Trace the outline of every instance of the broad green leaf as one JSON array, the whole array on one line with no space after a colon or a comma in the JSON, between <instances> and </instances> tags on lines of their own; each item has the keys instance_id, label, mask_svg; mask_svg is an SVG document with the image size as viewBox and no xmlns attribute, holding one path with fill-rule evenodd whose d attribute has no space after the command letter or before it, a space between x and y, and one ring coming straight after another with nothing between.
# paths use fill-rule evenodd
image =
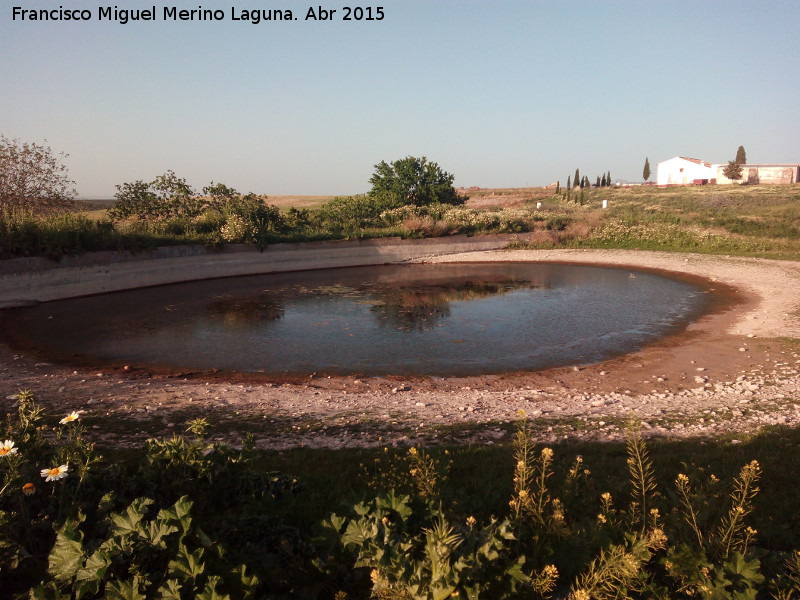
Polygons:
<instances>
[{"instance_id":1,"label":"broad green leaf","mask_svg":"<svg viewBox=\"0 0 800 600\"><path fill-rule=\"evenodd\" d=\"M158 596L159 600L181 600L180 592L182 585L178 580L170 579L165 582L158 590Z\"/></svg>"},{"instance_id":2,"label":"broad green leaf","mask_svg":"<svg viewBox=\"0 0 800 600\"><path fill-rule=\"evenodd\" d=\"M120 581L116 580L107 582L106 591L104 600L145 600L146 596L139 591L139 578L134 576L133 581Z\"/></svg>"},{"instance_id":3,"label":"broad green leaf","mask_svg":"<svg viewBox=\"0 0 800 600\"><path fill-rule=\"evenodd\" d=\"M82 565L84 557L82 539L82 533L73 527L74 522L68 521L59 531L53 548L50 553L48 571L56 580L64 582L71 579Z\"/></svg>"},{"instance_id":4,"label":"broad green leaf","mask_svg":"<svg viewBox=\"0 0 800 600\"><path fill-rule=\"evenodd\" d=\"M113 529L114 533L122 534L135 533L142 533L140 524L146 513L148 507L153 504L153 500L146 498L138 498L133 501L123 512L112 514L111 518L113 525Z\"/></svg>"},{"instance_id":5,"label":"broad green leaf","mask_svg":"<svg viewBox=\"0 0 800 600\"><path fill-rule=\"evenodd\" d=\"M178 551L177 557L170 562L168 567L170 576L178 577L178 579L189 578L194 579L203 573L205 566L202 560L204 552L204 548L198 548L193 552L190 553L185 546L181 544Z\"/></svg>"},{"instance_id":6,"label":"broad green leaf","mask_svg":"<svg viewBox=\"0 0 800 600\"><path fill-rule=\"evenodd\" d=\"M79 600L85 597L93 597L98 593L100 585L107 571L110 564L110 560L106 553L98 549L87 559L83 567L76 573L74 586L75 590L75 598Z\"/></svg>"},{"instance_id":7,"label":"broad green leaf","mask_svg":"<svg viewBox=\"0 0 800 600\"><path fill-rule=\"evenodd\" d=\"M45 584L39 585L30 590L29 595L29 600L61 600L62 597L59 591L56 583L51 581Z\"/></svg>"},{"instance_id":8,"label":"broad green leaf","mask_svg":"<svg viewBox=\"0 0 800 600\"><path fill-rule=\"evenodd\" d=\"M254 593L259 583L258 577L254 574L247 574L245 565L240 565L232 572L238 575L241 587L249 593Z\"/></svg>"},{"instance_id":9,"label":"broad green leaf","mask_svg":"<svg viewBox=\"0 0 800 600\"><path fill-rule=\"evenodd\" d=\"M186 495L177 500L174 505L166 509L159 511L157 518L160 520L166 520L180 525L180 528L183 533L188 533L191 526L192 519L190 514L193 503Z\"/></svg>"},{"instance_id":10,"label":"broad green leaf","mask_svg":"<svg viewBox=\"0 0 800 600\"><path fill-rule=\"evenodd\" d=\"M159 548L165 548L166 544L164 538L178 531L178 527L174 525L170 524L166 521L161 519L155 519L157 520L147 523L144 527L144 536L148 543Z\"/></svg>"},{"instance_id":11,"label":"broad green leaf","mask_svg":"<svg viewBox=\"0 0 800 600\"><path fill-rule=\"evenodd\" d=\"M210 576L202 593L196 596L196 600L230 600L230 596L226 594L221 594L217 593L216 589L219 582L220 578L216 576Z\"/></svg>"}]
</instances>

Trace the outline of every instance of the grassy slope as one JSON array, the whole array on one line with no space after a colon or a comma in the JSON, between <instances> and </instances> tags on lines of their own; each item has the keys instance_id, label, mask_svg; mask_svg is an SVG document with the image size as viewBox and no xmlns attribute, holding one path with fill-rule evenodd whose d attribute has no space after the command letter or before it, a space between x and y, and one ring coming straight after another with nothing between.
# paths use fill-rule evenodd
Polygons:
<instances>
[{"instance_id":1,"label":"grassy slope","mask_svg":"<svg viewBox=\"0 0 800 600\"><path fill-rule=\"evenodd\" d=\"M572 222L564 229L564 238L541 242L574 247L630 247L756 255L800 259L800 186L711 186L661 189L647 186L615 189L585 190L582 206L573 192L569 201L541 188L473 191L468 205L485 208L530 208L540 200L544 211L567 215ZM754 519L763 541L779 549L800 545L800 514L796 507L795 492L800 486L800 432L788 430L768 432L732 446L727 440L712 441L658 442L651 449L663 492L672 488L676 473L701 470L728 479L748 460L758 459L764 468L762 491ZM362 450L328 451L303 449L263 455L265 466L298 475L308 490L286 509L287 519L311 523L327 515L340 501L368 496L367 475L361 465L372 465L383 457L381 452ZM475 514L485 519L503 507L511 492L512 459L508 445L490 447L463 447L451 449L453 464L446 489L464 514ZM569 443L556 448L560 472L579 453L592 470L595 486L586 493L598 495L609 488L619 495L625 486L624 448L618 445ZM271 198L279 207L318 207L327 197L284 196ZM592 237L591 232L614 220L628 227L628 235L617 238ZM694 232L692 237L672 238L682 231ZM90 204L92 217L103 208ZM610 201L608 210L600 208L603 199Z\"/></svg>"}]
</instances>

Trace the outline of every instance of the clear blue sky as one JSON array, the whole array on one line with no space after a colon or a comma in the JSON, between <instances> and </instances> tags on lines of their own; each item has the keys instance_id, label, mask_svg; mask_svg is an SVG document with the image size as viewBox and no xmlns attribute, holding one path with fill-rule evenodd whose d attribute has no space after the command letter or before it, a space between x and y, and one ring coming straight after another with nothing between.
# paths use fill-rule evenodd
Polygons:
<instances>
[{"instance_id":1,"label":"clear blue sky","mask_svg":"<svg viewBox=\"0 0 800 600\"><path fill-rule=\"evenodd\" d=\"M456 185L490 187L542 186L573 173L576 167L591 178L610 169L614 179L640 180L645 156L655 163L681 154L720 163L734 158L738 145L745 145L749 162L800 162L800 37L800 1L652 1L378 0L370 6L384 6L383 21L342 22L342 7L354 3L241 0L116 2L125 8L156 7L158 21L121 24L96 19L101 0L0 0L0 132L11 138L41 142L70 155L66 163L82 197L112 197L116 183L152 178L170 168L199 189L212 181L263 194L346 194L366 192L375 162L424 155L455 175ZM13 5L29 8L86 8L92 11L91 22L12 22ZM255 24L231 21L231 9L281 8L293 10L298 21ZM224 9L225 21L164 22L163 6ZM308 6L337 8L337 19L325 22L304 21Z\"/></svg>"}]
</instances>

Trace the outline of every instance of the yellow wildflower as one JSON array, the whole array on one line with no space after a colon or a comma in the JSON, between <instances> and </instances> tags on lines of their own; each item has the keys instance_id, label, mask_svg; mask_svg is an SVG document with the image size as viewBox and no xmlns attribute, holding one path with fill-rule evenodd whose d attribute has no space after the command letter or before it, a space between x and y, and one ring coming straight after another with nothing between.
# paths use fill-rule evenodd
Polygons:
<instances>
[{"instance_id":1,"label":"yellow wildflower","mask_svg":"<svg viewBox=\"0 0 800 600\"><path fill-rule=\"evenodd\" d=\"M543 568L542 574L549 578L554 578L558 577L558 571L555 565L548 565Z\"/></svg>"}]
</instances>

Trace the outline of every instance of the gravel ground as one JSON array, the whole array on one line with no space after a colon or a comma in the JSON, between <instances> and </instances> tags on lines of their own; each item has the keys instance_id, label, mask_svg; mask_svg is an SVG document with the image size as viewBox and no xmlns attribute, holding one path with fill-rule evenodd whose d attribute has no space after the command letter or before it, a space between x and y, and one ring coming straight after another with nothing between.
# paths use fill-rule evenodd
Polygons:
<instances>
[{"instance_id":1,"label":"gravel ground","mask_svg":"<svg viewBox=\"0 0 800 600\"><path fill-rule=\"evenodd\" d=\"M731 286L734 300L727 308L702 318L681 334L635 353L596 365L466 378L319 377L283 382L251 379L133 373L121 369L99 371L42 362L0 344L0 411L14 411L14 397L19 389L32 389L47 413L59 418L71 410L81 410L90 435L104 445L137 446L149 437L183 431L186 420L203 415L212 422L212 437L235 444L246 431L254 434L260 448L283 449L302 446L333 448L456 443L496 443L508 438L521 410L526 412L540 441L548 443L566 439L619 440L629 419L641 420L645 435L674 438L727 435L732 441L769 425L796 426L800 423L800 262L638 251L556 250L550 251L498 251L427 257L416 262L495 261L543 261L610 265L670 271L711 280L711 285Z\"/></svg>"}]
</instances>

